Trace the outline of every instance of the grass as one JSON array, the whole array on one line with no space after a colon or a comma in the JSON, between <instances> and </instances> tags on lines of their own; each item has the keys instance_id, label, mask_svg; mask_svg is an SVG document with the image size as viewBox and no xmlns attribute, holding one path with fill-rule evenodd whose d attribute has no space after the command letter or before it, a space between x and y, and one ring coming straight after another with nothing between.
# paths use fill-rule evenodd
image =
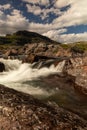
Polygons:
<instances>
[{"instance_id":1,"label":"grass","mask_svg":"<svg viewBox=\"0 0 87 130\"><path fill-rule=\"evenodd\" d=\"M62 48L66 50L71 48L72 45L70 44L60 44Z\"/></svg>"},{"instance_id":2,"label":"grass","mask_svg":"<svg viewBox=\"0 0 87 130\"><path fill-rule=\"evenodd\" d=\"M87 42L82 41L82 42L71 43L67 44L61 44L61 47L66 50L68 50L69 48L69 50L74 52L77 53L85 53L83 52L87 51Z\"/></svg>"},{"instance_id":3,"label":"grass","mask_svg":"<svg viewBox=\"0 0 87 130\"><path fill-rule=\"evenodd\" d=\"M85 53L83 52L87 51L87 42L77 42L79 43L75 43L75 44L71 49L72 51L80 53Z\"/></svg>"}]
</instances>

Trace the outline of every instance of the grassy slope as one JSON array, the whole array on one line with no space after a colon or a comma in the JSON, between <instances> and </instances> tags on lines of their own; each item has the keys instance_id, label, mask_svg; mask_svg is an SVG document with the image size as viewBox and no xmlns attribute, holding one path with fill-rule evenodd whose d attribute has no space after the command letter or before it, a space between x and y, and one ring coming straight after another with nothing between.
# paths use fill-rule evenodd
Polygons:
<instances>
[{"instance_id":1,"label":"grassy slope","mask_svg":"<svg viewBox=\"0 0 87 130\"><path fill-rule=\"evenodd\" d=\"M52 40L47 37L46 37L34 32L23 31L19 31L11 35L7 35L6 37L0 37L0 44L7 44L14 45L12 44L17 45L23 45L27 43L37 43L44 42L48 44L51 43L59 43Z\"/></svg>"}]
</instances>

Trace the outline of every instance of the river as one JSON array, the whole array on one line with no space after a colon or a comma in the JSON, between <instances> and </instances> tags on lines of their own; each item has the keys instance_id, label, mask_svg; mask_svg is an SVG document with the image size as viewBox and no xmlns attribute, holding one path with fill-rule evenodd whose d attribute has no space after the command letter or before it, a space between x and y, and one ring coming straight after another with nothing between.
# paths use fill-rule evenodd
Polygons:
<instances>
[{"instance_id":1,"label":"river","mask_svg":"<svg viewBox=\"0 0 87 130\"><path fill-rule=\"evenodd\" d=\"M69 86L67 87L63 87L68 85L66 84L60 88L58 83L60 79L55 75L63 73L62 72L63 67L65 63L65 61L61 61L55 68L54 64L47 68L48 67L38 68L33 68L34 64L22 63L22 61L15 59L17 60L5 59L1 58L0 61L4 63L5 65L6 71L1 73L0 74L0 84L2 84L6 86L17 90L20 91L31 94L32 95L36 98L37 98L45 102L49 101L54 102L55 102L59 105L65 108L75 112L76 113L80 114L82 116L87 117L87 104L85 98L82 101L82 98L80 99L76 92L75 92L73 87ZM63 80L59 83L63 82Z\"/></svg>"}]
</instances>

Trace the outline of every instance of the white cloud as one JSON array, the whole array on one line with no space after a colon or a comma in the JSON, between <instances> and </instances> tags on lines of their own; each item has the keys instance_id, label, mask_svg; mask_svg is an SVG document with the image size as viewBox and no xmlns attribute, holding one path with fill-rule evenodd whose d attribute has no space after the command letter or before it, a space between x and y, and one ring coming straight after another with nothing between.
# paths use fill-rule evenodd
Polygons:
<instances>
[{"instance_id":1,"label":"white cloud","mask_svg":"<svg viewBox=\"0 0 87 130\"><path fill-rule=\"evenodd\" d=\"M62 35L61 34L60 39L65 42L70 42L83 41L87 41L87 32L85 32L83 33L76 34L72 33L74 34L68 34Z\"/></svg>"},{"instance_id":2,"label":"white cloud","mask_svg":"<svg viewBox=\"0 0 87 130\"><path fill-rule=\"evenodd\" d=\"M80 1L78 0L56 0L55 5L56 7L61 8L69 5Z\"/></svg>"},{"instance_id":3,"label":"white cloud","mask_svg":"<svg viewBox=\"0 0 87 130\"><path fill-rule=\"evenodd\" d=\"M0 34L3 35L7 34L8 33L12 33L19 30L27 29L29 25L29 21L24 17L23 16L19 10L14 9L11 13L11 15L5 15L1 10L0 13Z\"/></svg>"},{"instance_id":4,"label":"white cloud","mask_svg":"<svg viewBox=\"0 0 87 130\"><path fill-rule=\"evenodd\" d=\"M53 24L55 24L59 27L62 27L60 26L65 27L72 26L84 24L85 25L87 25L87 5L86 7L87 3L87 0L81 1L83 0L70 0L72 1L65 0L66 4L65 5L68 5L70 3L71 6L70 7L67 11L65 11L57 18L53 21ZM61 7L64 6L64 3L63 4L61 0L56 1L60 4L57 6Z\"/></svg>"},{"instance_id":5,"label":"white cloud","mask_svg":"<svg viewBox=\"0 0 87 130\"><path fill-rule=\"evenodd\" d=\"M0 11L0 34L5 35L3 34L12 33L18 30L27 30L36 32L41 34L45 33L49 31L49 29L54 29L54 26L51 24L43 24L31 22L29 22L29 20L21 14L21 11L15 9L10 13L12 14L6 15L5 15L3 11Z\"/></svg>"},{"instance_id":6,"label":"white cloud","mask_svg":"<svg viewBox=\"0 0 87 130\"><path fill-rule=\"evenodd\" d=\"M43 20L47 18L48 16L49 18L49 13L55 13L53 14L57 15L61 14L60 10L55 8L54 7L41 9L41 7L37 5L33 5L27 4L26 3L27 11L34 14L35 15L40 15L40 16L42 19Z\"/></svg>"},{"instance_id":7,"label":"white cloud","mask_svg":"<svg viewBox=\"0 0 87 130\"><path fill-rule=\"evenodd\" d=\"M51 30L43 34L43 35L48 37L54 40L58 41L57 36L65 32L67 32L67 29L60 29L58 30Z\"/></svg>"},{"instance_id":8,"label":"white cloud","mask_svg":"<svg viewBox=\"0 0 87 130\"><path fill-rule=\"evenodd\" d=\"M6 10L11 8L11 5L9 4L3 4L5 5L0 5L0 10Z\"/></svg>"},{"instance_id":9,"label":"white cloud","mask_svg":"<svg viewBox=\"0 0 87 130\"><path fill-rule=\"evenodd\" d=\"M87 6L87 0L81 1L83 0L61 0L63 1L59 0L55 0L57 1L53 4L54 6L50 8L48 8L40 9L42 8L38 5L39 6L27 4L28 13L29 12L31 12L36 15L41 15L39 16L43 19L42 20L48 17L49 19L49 13L53 13L57 15L55 16L59 16L55 19L54 19L52 23L54 27L55 26L58 29L59 28L72 26L81 25L87 25L87 9L86 4ZM65 11L61 12L59 8L64 7L68 5L70 4L70 9L69 7L67 11ZM33 1L33 3L36 3L40 0L35 0L37 1ZM29 0L28 2L30 2Z\"/></svg>"},{"instance_id":10,"label":"white cloud","mask_svg":"<svg viewBox=\"0 0 87 130\"><path fill-rule=\"evenodd\" d=\"M26 4L26 6L28 10L28 12L30 12L34 14L35 15L40 15L42 11L40 7L35 5Z\"/></svg>"},{"instance_id":11,"label":"white cloud","mask_svg":"<svg viewBox=\"0 0 87 130\"><path fill-rule=\"evenodd\" d=\"M54 41L54 39L59 42L64 43L70 43L78 41L87 41L87 32L83 32L85 33L74 34L76 33L70 34L60 34L54 35L56 33L53 33L52 37L53 36L52 38ZM47 35L47 36L51 38L50 35Z\"/></svg>"},{"instance_id":12,"label":"white cloud","mask_svg":"<svg viewBox=\"0 0 87 130\"><path fill-rule=\"evenodd\" d=\"M54 27L50 24L43 24L31 22L29 25L29 30L34 32L35 31L41 34L45 33L50 30L48 29L50 28L51 29Z\"/></svg>"},{"instance_id":13,"label":"white cloud","mask_svg":"<svg viewBox=\"0 0 87 130\"><path fill-rule=\"evenodd\" d=\"M48 0L21 0L24 2L35 4L43 5L47 5L51 2Z\"/></svg>"}]
</instances>

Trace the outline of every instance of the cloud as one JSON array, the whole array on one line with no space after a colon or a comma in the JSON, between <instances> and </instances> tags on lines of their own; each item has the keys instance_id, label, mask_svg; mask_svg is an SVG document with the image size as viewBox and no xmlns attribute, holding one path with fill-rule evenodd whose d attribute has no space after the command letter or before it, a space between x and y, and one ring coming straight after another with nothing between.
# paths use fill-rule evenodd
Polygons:
<instances>
[{"instance_id":1,"label":"cloud","mask_svg":"<svg viewBox=\"0 0 87 130\"><path fill-rule=\"evenodd\" d=\"M35 15L39 15L42 19L43 20L47 18L48 16L49 18L49 13L51 13L57 15L61 14L60 10L56 8L52 7L50 8L46 8L40 9L42 8L38 5L37 5L33 4L35 5L26 4L27 10L29 13L33 13Z\"/></svg>"},{"instance_id":2,"label":"cloud","mask_svg":"<svg viewBox=\"0 0 87 130\"><path fill-rule=\"evenodd\" d=\"M48 0L39 0L40 4L43 5L49 5L50 1Z\"/></svg>"},{"instance_id":3,"label":"cloud","mask_svg":"<svg viewBox=\"0 0 87 130\"><path fill-rule=\"evenodd\" d=\"M43 33L43 35L48 37L54 40L58 41L58 37L57 36L65 32L67 32L67 29L60 29L58 30L51 30L45 33Z\"/></svg>"},{"instance_id":4,"label":"cloud","mask_svg":"<svg viewBox=\"0 0 87 130\"><path fill-rule=\"evenodd\" d=\"M38 23L30 22L29 25L29 30L34 32L35 31L41 34L45 34L47 36L48 33L49 35L49 32L54 32L55 30L56 34L60 32L61 33L66 32L68 30L66 29L57 29L57 27L51 23L52 24L45 23L47 24Z\"/></svg>"},{"instance_id":5,"label":"cloud","mask_svg":"<svg viewBox=\"0 0 87 130\"><path fill-rule=\"evenodd\" d=\"M43 19L41 20L48 18L46 17L50 18L49 12L50 13L52 13L56 15L58 17L54 19L52 23L52 25L56 27L56 29L62 28L65 27L67 27L81 25L87 25L87 8L86 6L87 0L84 0L84 2L81 0L61 0L63 1L59 0L56 0L54 4L53 2L53 7L49 8L40 9L42 8L38 5L31 5L27 4L27 6L28 12L32 12L35 15L41 15L39 16ZM66 10L62 12L62 11L59 10L63 7L67 7L65 6L70 5L70 9L69 7L67 11ZM37 0L32 3L36 3L40 1L38 0Z\"/></svg>"},{"instance_id":6,"label":"cloud","mask_svg":"<svg viewBox=\"0 0 87 130\"><path fill-rule=\"evenodd\" d=\"M34 14L35 15L40 15L42 11L40 7L40 6L33 5L27 4L26 5L28 12L30 12Z\"/></svg>"},{"instance_id":7,"label":"cloud","mask_svg":"<svg viewBox=\"0 0 87 130\"><path fill-rule=\"evenodd\" d=\"M45 34L45 36L47 36L52 39L58 41L62 43L71 43L79 41L87 41L87 32L76 34L75 33L69 34L59 34L56 32L51 33L53 32Z\"/></svg>"},{"instance_id":8,"label":"cloud","mask_svg":"<svg viewBox=\"0 0 87 130\"><path fill-rule=\"evenodd\" d=\"M0 34L3 35L7 34L8 33L12 33L18 30L20 30L27 29L29 25L29 21L21 14L21 11L15 9L10 13L12 14L6 15L5 14L5 13L1 11L0 12Z\"/></svg>"},{"instance_id":9,"label":"cloud","mask_svg":"<svg viewBox=\"0 0 87 130\"><path fill-rule=\"evenodd\" d=\"M0 5L0 10L6 10L11 8L11 5L9 4L3 4L5 5Z\"/></svg>"},{"instance_id":10,"label":"cloud","mask_svg":"<svg viewBox=\"0 0 87 130\"><path fill-rule=\"evenodd\" d=\"M71 4L76 3L76 1L76 0L56 0L55 5L56 7L61 8L67 6ZM79 2L79 0L77 0L77 2Z\"/></svg>"},{"instance_id":11,"label":"cloud","mask_svg":"<svg viewBox=\"0 0 87 130\"><path fill-rule=\"evenodd\" d=\"M50 1L51 0L29 0L31 1L27 0L23 0L21 1L34 4L45 5L49 5Z\"/></svg>"},{"instance_id":12,"label":"cloud","mask_svg":"<svg viewBox=\"0 0 87 130\"><path fill-rule=\"evenodd\" d=\"M20 10L15 9L11 12L12 13L7 15L2 11L0 11L0 34L3 35L10 33L12 33L19 30L24 30L33 31L41 34L45 33L49 31L49 29L54 29L54 26L51 24L41 24L43 23L39 24L41 23L29 22L29 20L25 17L23 16Z\"/></svg>"},{"instance_id":13,"label":"cloud","mask_svg":"<svg viewBox=\"0 0 87 130\"><path fill-rule=\"evenodd\" d=\"M81 0L72 0L70 1L66 0L60 1L62 0L58 0L56 4L56 6L60 7L64 7L65 4L65 6L69 4L70 4L70 8L66 11L65 11L58 17L53 21L53 24L55 24L59 27L62 27L60 26L65 27L80 25L87 25L87 12L86 14L87 10L87 5L86 7L87 3L87 0L84 0L84 2ZM65 1L64 3L62 2Z\"/></svg>"},{"instance_id":14,"label":"cloud","mask_svg":"<svg viewBox=\"0 0 87 130\"><path fill-rule=\"evenodd\" d=\"M59 36L59 37L61 41L70 43L70 42L83 41L87 41L87 32L83 32L85 33L73 34L75 33L71 34L66 34Z\"/></svg>"},{"instance_id":15,"label":"cloud","mask_svg":"<svg viewBox=\"0 0 87 130\"><path fill-rule=\"evenodd\" d=\"M50 24L46 24L38 23L31 22L30 24L29 22L29 30L35 32L35 31L41 34L45 33L50 30L48 29L50 28L51 29L54 27Z\"/></svg>"}]
</instances>

